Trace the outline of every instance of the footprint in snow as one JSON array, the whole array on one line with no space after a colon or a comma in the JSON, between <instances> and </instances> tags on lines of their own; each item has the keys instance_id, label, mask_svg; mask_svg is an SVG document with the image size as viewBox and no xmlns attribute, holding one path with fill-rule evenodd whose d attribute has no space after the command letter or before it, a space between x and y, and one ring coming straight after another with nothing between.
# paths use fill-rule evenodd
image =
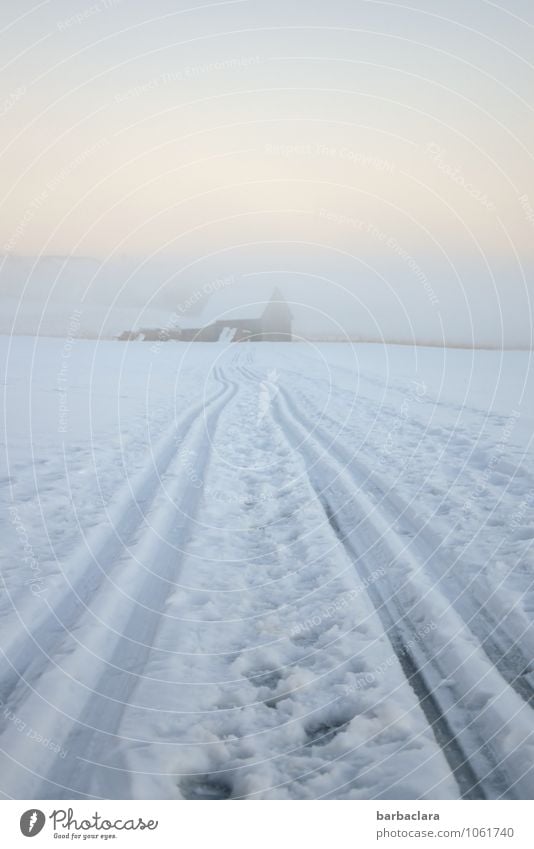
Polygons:
<instances>
[{"instance_id":1,"label":"footprint in snow","mask_svg":"<svg viewBox=\"0 0 534 849\"><path fill-rule=\"evenodd\" d=\"M338 734L346 731L353 717L351 716L341 716L340 718L328 720L312 726L307 729L307 740L304 747L319 746L324 746L331 742Z\"/></svg>"},{"instance_id":2,"label":"footprint in snow","mask_svg":"<svg viewBox=\"0 0 534 849\"><path fill-rule=\"evenodd\" d=\"M517 529L513 535L513 539L518 541L534 539L534 527L525 526Z\"/></svg>"},{"instance_id":3,"label":"footprint in snow","mask_svg":"<svg viewBox=\"0 0 534 849\"><path fill-rule=\"evenodd\" d=\"M246 677L255 687L267 687L274 690L282 678L282 674L277 670L259 670L259 671L248 673Z\"/></svg>"},{"instance_id":4,"label":"footprint in snow","mask_svg":"<svg viewBox=\"0 0 534 849\"><path fill-rule=\"evenodd\" d=\"M229 780L215 775L199 775L187 779L180 782L180 790L184 799L189 800L224 800L232 798L233 787Z\"/></svg>"},{"instance_id":5,"label":"footprint in snow","mask_svg":"<svg viewBox=\"0 0 534 849\"><path fill-rule=\"evenodd\" d=\"M313 630L301 630L303 631L298 631L290 636L291 641L300 647L304 647L306 648L316 644L319 638L319 634Z\"/></svg>"}]
</instances>

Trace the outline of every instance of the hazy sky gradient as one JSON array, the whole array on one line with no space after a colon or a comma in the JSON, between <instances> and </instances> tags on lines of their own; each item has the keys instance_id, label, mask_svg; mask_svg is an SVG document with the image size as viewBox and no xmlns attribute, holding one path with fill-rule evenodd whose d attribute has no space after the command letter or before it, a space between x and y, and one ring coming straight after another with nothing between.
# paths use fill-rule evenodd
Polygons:
<instances>
[{"instance_id":1,"label":"hazy sky gradient","mask_svg":"<svg viewBox=\"0 0 534 849\"><path fill-rule=\"evenodd\" d=\"M497 339L503 319L507 343L529 344L531 314L529 296L534 248L534 174L532 144L534 104L534 13L529 2L411 2L288 2L257 0L223 3L117 0L55 2L3 5L0 14L2 71L0 98L2 184L0 214L0 253L22 256L74 254L114 263L148 257L196 269L179 274L159 303L168 303L194 280L230 273L313 272L317 267L377 309L376 286L393 289L407 311L437 331L461 312L468 333L467 314L487 313L485 330ZM149 281L131 295L133 303L153 296ZM384 294L384 318L395 306ZM13 283L2 275L12 297Z\"/></svg>"}]
</instances>

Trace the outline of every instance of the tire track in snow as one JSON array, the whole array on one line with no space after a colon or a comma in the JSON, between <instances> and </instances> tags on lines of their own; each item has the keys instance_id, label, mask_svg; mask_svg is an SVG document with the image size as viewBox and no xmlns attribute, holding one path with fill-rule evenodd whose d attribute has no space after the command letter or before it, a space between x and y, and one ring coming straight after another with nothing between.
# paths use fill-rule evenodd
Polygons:
<instances>
[{"instance_id":1,"label":"tire track in snow","mask_svg":"<svg viewBox=\"0 0 534 849\"><path fill-rule=\"evenodd\" d=\"M23 737L11 723L0 736L0 748L13 765L13 774L9 777L11 791L16 797L19 787L22 795L43 798L99 796L82 790L90 785L92 771L82 757L97 756L112 742L127 702L142 672L163 613L164 604L180 566L180 549L188 524L194 520L198 490L192 490L179 456L184 447L199 457L198 471L208 462L210 447L209 428L214 429L221 411L237 392L237 385L220 377L226 386L198 411L197 407L181 422L188 430L180 448L169 461L172 471L173 459L179 466L174 481L158 503L158 491L150 501L153 510L144 513L140 537L113 567L114 583L102 579L96 594L71 625L67 638L52 647L55 652L40 671L36 688L21 681L22 703L14 707L21 721L39 716L39 729L51 739L60 740L68 755L66 759L55 758L50 766L50 752ZM184 518L177 524L176 515ZM35 789L28 794L30 784Z\"/></svg>"},{"instance_id":2,"label":"tire track in snow","mask_svg":"<svg viewBox=\"0 0 534 849\"><path fill-rule=\"evenodd\" d=\"M428 597L435 595L433 587L418 586L410 569L393 584L386 599L376 583L369 595L383 621L394 651L407 669L406 662L417 671L415 691L426 714L436 714L432 727L438 723L436 738L442 747L465 798L516 798L515 784L526 785L525 794L533 793L532 763L520 745L510 752L505 745L495 754L498 735L509 729L507 723L514 718L520 724L524 742L532 745L534 728L521 714L522 703L516 704L517 697L487 662L481 667L476 647L468 644L459 647L461 658L455 657L454 638L434 656L425 645L417 645L413 617L428 606ZM404 542L392 543L393 530L385 520L376 525L369 518L377 508L355 486L344 466L332 456L331 445L324 445L319 438L316 425L299 419L289 410L285 393L282 388L275 400L285 431L292 434L293 442L305 458L309 476L334 530L360 571L366 576L369 568L367 561L387 553L389 576L398 557L406 558ZM476 693L471 689L481 681L501 698L500 710L496 711L489 696L484 695L483 704L475 708ZM461 628L442 603L436 609L442 622L448 620L448 633L460 634ZM424 690L433 695L431 706L425 703ZM342 493L340 509L339 496L332 488L331 479ZM416 649L406 647L409 641L415 643ZM354 541L355 525L360 538ZM462 712L456 707L462 703Z\"/></svg>"}]
</instances>

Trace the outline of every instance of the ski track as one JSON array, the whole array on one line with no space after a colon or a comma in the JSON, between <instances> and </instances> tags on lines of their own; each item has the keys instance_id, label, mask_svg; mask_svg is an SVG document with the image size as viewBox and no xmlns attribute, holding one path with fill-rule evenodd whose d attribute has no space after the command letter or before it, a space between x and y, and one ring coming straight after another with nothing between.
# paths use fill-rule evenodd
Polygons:
<instances>
[{"instance_id":1,"label":"ski track","mask_svg":"<svg viewBox=\"0 0 534 849\"><path fill-rule=\"evenodd\" d=\"M74 557L74 579L58 603L41 615L33 629L25 629L11 653L9 648L3 652L8 672L2 679L2 700L29 728L37 715L43 735L52 740L61 739L70 759L54 759L50 778L45 773L51 758L43 746L36 764L34 741L23 736L9 719L4 719L0 740L4 754L21 768L14 770L10 779L11 793L17 794L18 784L43 798L77 795L76 786L85 780L75 753L89 752L94 744L106 747L105 735L115 733L120 713L140 671L137 671L160 621L165 595L173 584L180 557L184 528L195 503L183 471L183 451L194 452L200 464L206 461L209 424L237 390L236 385L218 377L224 388L205 403L196 406L171 429L172 453L168 452L169 435L164 438L161 464L149 463L136 480L129 498L122 492L116 503L117 522L89 548L91 561ZM86 582L91 562L97 565L96 583ZM34 775L30 776L24 766L29 750ZM187 434L176 451L176 429ZM130 520L134 504L139 508L135 523ZM61 705L55 696L62 689ZM165 492L166 478L171 480Z\"/></svg>"},{"instance_id":2,"label":"ski track","mask_svg":"<svg viewBox=\"0 0 534 849\"><path fill-rule=\"evenodd\" d=\"M358 446L377 416L370 403L357 410L352 395L322 381L327 400L293 369L277 366L276 376L259 361L254 346L230 346L213 372L212 392L189 408L159 440L146 464L112 500L106 526L90 533L69 559L45 601L13 602L19 620L0 657L0 747L5 760L4 793L17 798L145 798L210 799L263 798L534 798L534 684L531 667L532 630L520 610L503 614L481 572L462 579L437 523L422 519L395 487L393 467L376 470ZM54 756L24 731L37 725L41 736L61 745L65 756ZM416 418L404 423L403 439L419 443L426 426ZM383 407L380 414L395 420L395 408Z\"/></svg>"},{"instance_id":3,"label":"ski track","mask_svg":"<svg viewBox=\"0 0 534 849\"><path fill-rule=\"evenodd\" d=\"M312 437L310 423L300 424L293 416L291 425L286 401L286 427L292 427L303 448L309 452L308 468L313 479L317 478L317 494L337 534L353 554L360 569L368 570L376 558L387 564L387 578L370 586L370 593L396 652L408 658L413 669L414 689L420 688L419 677L424 683L422 702L431 699L438 739L446 739L445 751L454 749L450 762L463 758L454 769L465 796L475 798L514 797L519 791L532 794L534 777L532 762L534 736L530 712L488 663L433 582L429 582L422 572L420 564L410 553L389 522L348 475L343 465L332 459L329 445L317 440L318 427ZM423 640L416 640L417 622L437 621L439 628ZM521 734L521 742L514 745L508 740L513 726L513 735ZM414 645L408 651L407 646L411 640Z\"/></svg>"},{"instance_id":4,"label":"ski track","mask_svg":"<svg viewBox=\"0 0 534 849\"><path fill-rule=\"evenodd\" d=\"M393 481L384 479L383 474L377 472L376 465L363 463L358 452L347 450L350 442L345 432L345 427L317 408L317 399L301 393L300 398L310 417L308 427L321 434L323 450L337 458L352 473L355 484L369 495L375 503L367 505L371 513L377 512L388 519L391 531L396 529L397 537L404 537L404 545L399 545L399 550L411 550L420 563L447 594L447 598L458 611L483 648L488 657L507 681L530 706L534 708L534 691L531 660L534 650L532 621L524 615L519 605L509 606L500 599L501 584L490 585L483 570L475 571L470 578L457 568L464 565L458 556L452 556L447 550L447 537L454 536L455 527L439 535L431 522L422 518L413 507L413 501L408 503L400 497ZM531 485L533 480L524 469L516 469L519 474ZM463 477L476 475L476 469L461 469ZM423 428L417 420L414 424L420 440ZM293 411L295 406L285 391L281 390ZM326 421L330 425L330 433L320 425ZM467 438L461 434L460 441L467 442ZM407 443L418 440L407 438ZM340 432L345 439L338 439Z\"/></svg>"},{"instance_id":5,"label":"ski track","mask_svg":"<svg viewBox=\"0 0 534 849\"><path fill-rule=\"evenodd\" d=\"M79 612L78 606L83 607L86 599L90 597L103 579L109 576L122 551L144 524L166 471L176 453L176 431L189 427L195 419L205 414L210 405L224 393L224 388L210 399L194 406L182 420L173 424L158 442L152 455L145 467L117 493L108 510L106 526L88 534L63 571L67 579L67 589L63 580L57 580L51 590L55 597L53 609L44 601L32 599L25 605L19 603L20 595L11 596L11 602L22 627L23 636L18 632L12 639L3 641L0 663L0 699L5 702L28 666L40 666L41 658L34 659L35 652L47 655L49 640L55 641L62 636L62 631L67 631Z\"/></svg>"},{"instance_id":6,"label":"ski track","mask_svg":"<svg viewBox=\"0 0 534 849\"><path fill-rule=\"evenodd\" d=\"M306 426L321 435L323 451L331 453L353 474L355 485L364 489L374 501L373 511L379 510L388 520L391 528L401 525L400 534L407 539L404 546L412 550L422 566L427 567L436 580L447 586L449 599L481 644L488 657L519 695L534 708L534 684L529 679L530 662L528 653L521 644L529 645L530 653L534 653L531 623L518 616L517 611L509 610L503 622L501 607L493 612L490 605L491 595L481 587L477 575L462 581L456 570L459 561L454 558L447 559L446 545L427 522L422 527L411 506L402 500L374 469L369 468L339 440L333 438L318 422L327 420L335 430L337 423L316 408L311 404L313 426L308 422ZM295 410L287 393L281 390L289 407Z\"/></svg>"}]
</instances>

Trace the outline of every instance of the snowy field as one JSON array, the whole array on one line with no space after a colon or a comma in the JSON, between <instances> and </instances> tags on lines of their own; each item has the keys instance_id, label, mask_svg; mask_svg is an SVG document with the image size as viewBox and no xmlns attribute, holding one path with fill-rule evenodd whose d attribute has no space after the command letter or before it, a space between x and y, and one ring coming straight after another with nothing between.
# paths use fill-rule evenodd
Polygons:
<instances>
[{"instance_id":1,"label":"snowy field","mask_svg":"<svg viewBox=\"0 0 534 849\"><path fill-rule=\"evenodd\" d=\"M1 479L2 595L0 601L0 792L14 798L310 799L325 798L379 799L534 798L534 461L529 447L534 427L534 387L529 353L359 345L255 344L231 346L102 342L1 337L5 424Z\"/></svg>"}]
</instances>

